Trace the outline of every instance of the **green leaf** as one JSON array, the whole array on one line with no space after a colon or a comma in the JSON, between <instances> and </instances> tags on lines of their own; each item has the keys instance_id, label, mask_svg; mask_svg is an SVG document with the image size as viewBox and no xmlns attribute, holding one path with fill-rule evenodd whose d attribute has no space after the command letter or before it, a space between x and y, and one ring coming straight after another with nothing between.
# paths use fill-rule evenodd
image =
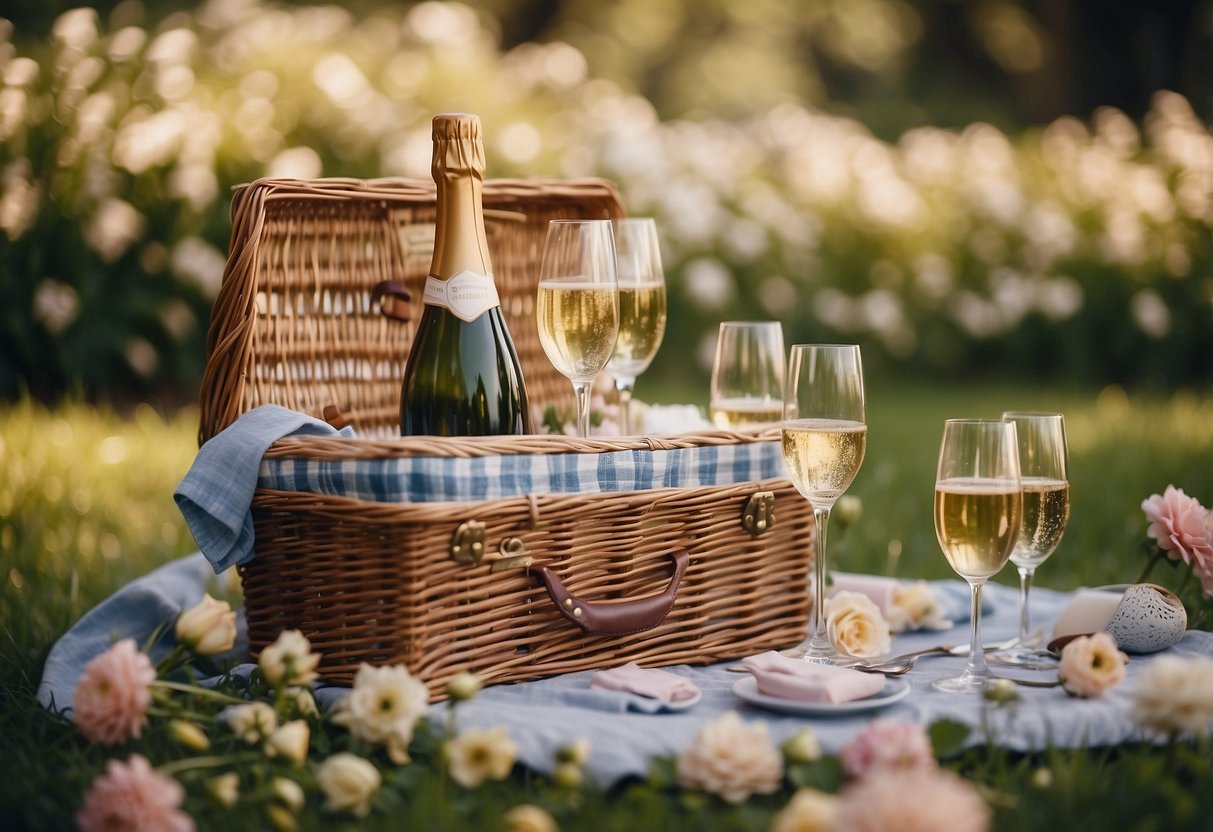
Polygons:
<instances>
[{"instance_id":1,"label":"green leaf","mask_svg":"<svg viewBox=\"0 0 1213 832\"><path fill-rule=\"evenodd\" d=\"M954 756L961 752L971 732L970 727L963 723L947 719L943 719L932 723L928 729L928 733L936 756L940 758L946 758Z\"/></svg>"},{"instance_id":2,"label":"green leaf","mask_svg":"<svg viewBox=\"0 0 1213 832\"><path fill-rule=\"evenodd\" d=\"M789 765L787 771L787 780L796 787L812 787L825 792L836 792L841 786L845 778L845 772L841 762L837 757L823 757L810 763L800 763Z\"/></svg>"}]
</instances>

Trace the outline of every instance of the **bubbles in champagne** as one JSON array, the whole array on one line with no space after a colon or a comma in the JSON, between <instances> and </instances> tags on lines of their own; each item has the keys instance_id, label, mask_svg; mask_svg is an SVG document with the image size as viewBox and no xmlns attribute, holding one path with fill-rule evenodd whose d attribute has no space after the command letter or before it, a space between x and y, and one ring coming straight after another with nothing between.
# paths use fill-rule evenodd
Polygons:
<instances>
[{"instance_id":1,"label":"bubbles in champagne","mask_svg":"<svg viewBox=\"0 0 1213 832\"><path fill-rule=\"evenodd\" d=\"M942 480L936 483L934 506L935 524L938 541L952 568L961 576L970 579L986 579L1000 571L1007 561L1018 538L1023 509L1021 491L1016 480L989 478L960 477Z\"/></svg>"},{"instance_id":2,"label":"bubbles in champagne","mask_svg":"<svg viewBox=\"0 0 1213 832\"><path fill-rule=\"evenodd\" d=\"M619 331L609 369L618 377L634 379L646 370L661 344L664 334L667 316L666 290L664 283L659 281L637 284L619 284Z\"/></svg>"},{"instance_id":3,"label":"bubbles in champagne","mask_svg":"<svg viewBox=\"0 0 1213 832\"><path fill-rule=\"evenodd\" d=\"M1040 565L1055 551L1063 536L1070 512L1069 485L1065 480L1035 477L1024 477L1022 481L1023 489L1023 512L1020 535L1011 557L1012 562L1018 566L1034 568Z\"/></svg>"},{"instance_id":4,"label":"bubbles in champagne","mask_svg":"<svg viewBox=\"0 0 1213 832\"><path fill-rule=\"evenodd\" d=\"M618 294L614 287L571 282L540 282L537 301L537 323L541 343L547 356L557 370L574 382L592 382L609 360L615 347L619 324Z\"/></svg>"},{"instance_id":5,"label":"bubbles in champagne","mask_svg":"<svg viewBox=\"0 0 1213 832\"><path fill-rule=\"evenodd\" d=\"M784 423L782 435L782 446L785 465L790 478L800 493L816 507L831 507L851 483L859 470L866 448L867 427L864 423L846 420L802 419Z\"/></svg>"}]
</instances>

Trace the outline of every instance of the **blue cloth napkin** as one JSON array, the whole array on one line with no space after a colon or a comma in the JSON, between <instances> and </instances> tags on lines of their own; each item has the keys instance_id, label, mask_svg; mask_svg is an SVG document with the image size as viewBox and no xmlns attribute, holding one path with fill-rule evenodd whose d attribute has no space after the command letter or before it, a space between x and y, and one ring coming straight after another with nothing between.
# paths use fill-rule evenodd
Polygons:
<instances>
[{"instance_id":1,"label":"blue cloth napkin","mask_svg":"<svg viewBox=\"0 0 1213 832\"><path fill-rule=\"evenodd\" d=\"M250 506L256 487L263 454L274 441L287 436L353 436L350 428L339 431L321 420L275 405L263 405L243 414L231 425L204 443L189 470L174 492L174 499L202 553L211 564L216 574L231 566L247 562L253 555L254 532Z\"/></svg>"}]
</instances>

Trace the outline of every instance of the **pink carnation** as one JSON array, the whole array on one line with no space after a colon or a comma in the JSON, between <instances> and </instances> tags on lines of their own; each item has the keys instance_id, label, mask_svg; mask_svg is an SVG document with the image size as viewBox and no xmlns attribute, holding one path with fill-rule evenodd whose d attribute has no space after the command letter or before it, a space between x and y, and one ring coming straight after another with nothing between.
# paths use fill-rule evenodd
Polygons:
<instances>
[{"instance_id":1,"label":"pink carnation","mask_svg":"<svg viewBox=\"0 0 1213 832\"><path fill-rule=\"evenodd\" d=\"M950 772L936 767L931 769L884 769L858 781L844 790L833 828L853 832L937 832L942 829L951 832L983 832L989 828L991 816L989 808L980 796L973 784Z\"/></svg>"},{"instance_id":2,"label":"pink carnation","mask_svg":"<svg viewBox=\"0 0 1213 832\"><path fill-rule=\"evenodd\" d=\"M76 690L74 702L74 720L84 735L92 742L113 745L131 738L138 738L147 722L146 712L151 699L150 686L157 676L149 657L137 650L133 639L125 639L92 660L87 664Z\"/></svg>"},{"instance_id":3,"label":"pink carnation","mask_svg":"<svg viewBox=\"0 0 1213 832\"><path fill-rule=\"evenodd\" d=\"M134 753L126 763L110 759L104 773L95 779L75 820L81 832L194 832L195 826L192 817L180 810L186 792L177 781L154 770L143 756Z\"/></svg>"},{"instance_id":4,"label":"pink carnation","mask_svg":"<svg viewBox=\"0 0 1213 832\"><path fill-rule=\"evenodd\" d=\"M929 738L923 726L878 719L873 721L859 734L840 750L840 758L846 770L852 777L861 778L875 769L935 769L937 765Z\"/></svg>"},{"instance_id":5,"label":"pink carnation","mask_svg":"<svg viewBox=\"0 0 1213 832\"><path fill-rule=\"evenodd\" d=\"M1154 494L1142 502L1141 507L1150 522L1146 532L1172 560L1182 560L1191 566L1198 577L1213 576L1213 545L1207 523L1210 512L1191 496L1169 484L1163 495Z\"/></svg>"}]
</instances>

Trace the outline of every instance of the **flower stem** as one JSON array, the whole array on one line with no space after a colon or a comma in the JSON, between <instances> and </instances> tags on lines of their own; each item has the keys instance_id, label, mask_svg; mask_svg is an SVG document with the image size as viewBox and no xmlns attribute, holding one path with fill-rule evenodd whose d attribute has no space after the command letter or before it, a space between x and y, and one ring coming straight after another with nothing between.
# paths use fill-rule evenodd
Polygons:
<instances>
[{"instance_id":1,"label":"flower stem","mask_svg":"<svg viewBox=\"0 0 1213 832\"><path fill-rule=\"evenodd\" d=\"M242 754L205 756L199 757L188 757L158 766L156 771L166 775L175 775L180 772L191 770L223 766L247 760L260 759L260 754L255 752L248 752Z\"/></svg>"},{"instance_id":2,"label":"flower stem","mask_svg":"<svg viewBox=\"0 0 1213 832\"><path fill-rule=\"evenodd\" d=\"M1165 551L1158 547L1150 558L1143 570L1134 583L1143 583L1152 571L1154 567L1165 555Z\"/></svg>"},{"instance_id":3,"label":"flower stem","mask_svg":"<svg viewBox=\"0 0 1213 832\"><path fill-rule=\"evenodd\" d=\"M246 700L216 691L198 686L165 680L157 680L152 683L153 687L187 693L231 704L246 704Z\"/></svg>"}]
</instances>

